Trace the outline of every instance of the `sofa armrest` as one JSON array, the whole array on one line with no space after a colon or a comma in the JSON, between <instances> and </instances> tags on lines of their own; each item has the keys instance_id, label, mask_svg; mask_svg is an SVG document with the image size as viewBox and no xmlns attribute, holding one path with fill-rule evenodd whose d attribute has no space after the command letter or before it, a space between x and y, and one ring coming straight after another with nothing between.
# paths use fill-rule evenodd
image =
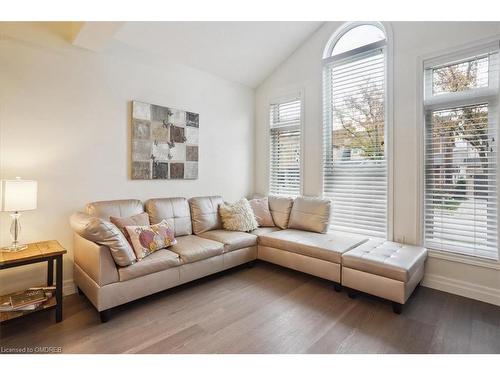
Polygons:
<instances>
[{"instance_id":1,"label":"sofa armrest","mask_svg":"<svg viewBox=\"0 0 500 375\"><path fill-rule=\"evenodd\" d=\"M84 238L77 234L74 234L74 262L90 277L100 286L120 281L117 268L108 247L97 244Z\"/></svg>"}]
</instances>

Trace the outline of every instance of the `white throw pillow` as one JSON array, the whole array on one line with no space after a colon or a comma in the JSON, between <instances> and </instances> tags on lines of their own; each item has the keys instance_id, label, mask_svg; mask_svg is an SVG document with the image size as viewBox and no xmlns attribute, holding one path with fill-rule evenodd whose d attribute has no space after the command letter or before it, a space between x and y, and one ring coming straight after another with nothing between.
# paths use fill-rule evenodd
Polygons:
<instances>
[{"instance_id":1,"label":"white throw pillow","mask_svg":"<svg viewBox=\"0 0 500 375\"><path fill-rule=\"evenodd\" d=\"M244 198L232 204L226 203L220 203L219 210L224 230L249 232L257 228L258 224L255 217L252 209L247 199Z\"/></svg>"}]
</instances>

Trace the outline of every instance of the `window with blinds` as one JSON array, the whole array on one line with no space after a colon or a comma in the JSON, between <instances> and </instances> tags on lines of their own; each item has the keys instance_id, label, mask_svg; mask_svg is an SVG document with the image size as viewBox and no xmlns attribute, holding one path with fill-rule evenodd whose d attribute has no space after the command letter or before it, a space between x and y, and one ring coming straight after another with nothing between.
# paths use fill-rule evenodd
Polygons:
<instances>
[{"instance_id":1,"label":"window with blinds","mask_svg":"<svg viewBox=\"0 0 500 375\"><path fill-rule=\"evenodd\" d=\"M495 43L476 50L435 59L424 63L425 150L424 224L424 238L425 246L431 249L454 252L483 258L498 259L498 236L497 177L498 162L497 147L498 115L498 64L499 44Z\"/></svg>"},{"instance_id":2,"label":"window with blinds","mask_svg":"<svg viewBox=\"0 0 500 375\"><path fill-rule=\"evenodd\" d=\"M371 26L378 34L374 37L375 41L336 55L334 47L332 56L324 59L324 146L323 195L331 199L333 208L330 229L383 238L387 238L387 189L388 183L386 154L385 103L385 37L378 27Z\"/></svg>"},{"instance_id":3,"label":"window with blinds","mask_svg":"<svg viewBox=\"0 0 500 375\"><path fill-rule=\"evenodd\" d=\"M269 177L269 190L270 194L291 196L296 196L301 194L301 141L302 107L300 97L289 100L276 103L270 105L270 154Z\"/></svg>"}]
</instances>

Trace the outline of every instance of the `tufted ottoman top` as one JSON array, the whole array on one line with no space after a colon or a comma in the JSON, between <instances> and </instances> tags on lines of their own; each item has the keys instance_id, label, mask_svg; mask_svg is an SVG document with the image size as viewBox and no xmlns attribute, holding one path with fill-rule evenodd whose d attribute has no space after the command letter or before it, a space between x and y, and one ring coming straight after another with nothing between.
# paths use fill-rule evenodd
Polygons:
<instances>
[{"instance_id":1,"label":"tufted ottoman top","mask_svg":"<svg viewBox=\"0 0 500 375\"><path fill-rule=\"evenodd\" d=\"M425 261L427 254L426 248L375 239L371 239L366 242L347 252L342 255L342 265L354 269L370 273L405 282L409 280L414 273L422 266Z\"/></svg>"}]
</instances>

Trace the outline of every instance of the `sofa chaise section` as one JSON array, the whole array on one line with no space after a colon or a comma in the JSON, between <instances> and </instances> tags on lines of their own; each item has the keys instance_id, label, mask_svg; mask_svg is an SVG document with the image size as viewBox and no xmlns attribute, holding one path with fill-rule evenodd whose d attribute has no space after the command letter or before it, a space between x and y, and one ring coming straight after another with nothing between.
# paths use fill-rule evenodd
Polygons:
<instances>
[{"instance_id":1,"label":"sofa chaise section","mask_svg":"<svg viewBox=\"0 0 500 375\"><path fill-rule=\"evenodd\" d=\"M258 258L273 263L333 281L340 284L341 280L341 268L342 254L351 249L366 241L365 237L332 234L328 233L324 234L292 229L283 230L261 235L259 238L259 249Z\"/></svg>"}]
</instances>

